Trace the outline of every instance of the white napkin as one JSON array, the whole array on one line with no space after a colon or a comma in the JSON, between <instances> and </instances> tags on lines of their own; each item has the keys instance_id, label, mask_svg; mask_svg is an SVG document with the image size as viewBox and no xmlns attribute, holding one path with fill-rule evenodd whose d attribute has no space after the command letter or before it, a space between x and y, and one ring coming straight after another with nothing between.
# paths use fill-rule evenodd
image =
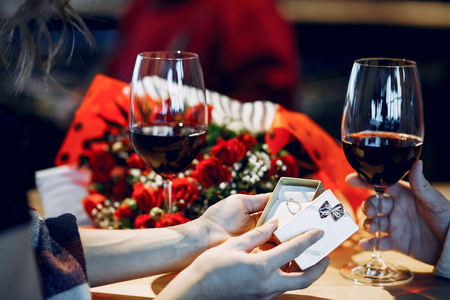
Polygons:
<instances>
[{"instance_id":1,"label":"white napkin","mask_svg":"<svg viewBox=\"0 0 450 300\"><path fill-rule=\"evenodd\" d=\"M82 199L88 194L87 190L87 186L90 181L90 173L84 170L80 170L75 167L65 165L38 171L35 174L36 183L37 189L40 195L45 214L47 217L56 216L66 212L76 214L78 226L92 225L92 221L86 213L82 204Z\"/></svg>"}]
</instances>

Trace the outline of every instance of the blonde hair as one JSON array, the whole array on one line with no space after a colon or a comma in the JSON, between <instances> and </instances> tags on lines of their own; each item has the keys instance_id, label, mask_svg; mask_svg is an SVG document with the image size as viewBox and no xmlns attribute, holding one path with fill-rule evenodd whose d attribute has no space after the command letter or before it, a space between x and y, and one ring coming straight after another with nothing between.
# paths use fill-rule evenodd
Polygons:
<instances>
[{"instance_id":1,"label":"blonde hair","mask_svg":"<svg viewBox=\"0 0 450 300\"><path fill-rule=\"evenodd\" d=\"M68 0L27 0L20 8L13 18L0 20L0 59L6 68L7 72L12 72L13 84L16 92L21 91L29 80L35 67L38 67L48 79L56 85L59 86L58 82L50 75L50 70L55 59L62 47L69 28L73 30L78 30L85 38L88 44L94 46L95 42L91 34L80 16L70 5ZM54 43L50 35L48 27L48 22L53 18L60 19L62 23L61 37ZM20 44L18 53L12 53L12 44L17 40ZM70 61L74 45L74 40L72 43L72 51L67 59Z\"/></svg>"}]
</instances>

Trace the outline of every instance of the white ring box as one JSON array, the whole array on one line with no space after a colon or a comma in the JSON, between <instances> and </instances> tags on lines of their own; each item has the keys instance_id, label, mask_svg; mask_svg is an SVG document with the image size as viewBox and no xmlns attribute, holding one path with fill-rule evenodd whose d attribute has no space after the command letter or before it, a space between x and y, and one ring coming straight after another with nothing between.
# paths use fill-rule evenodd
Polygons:
<instances>
[{"instance_id":1,"label":"white ring box","mask_svg":"<svg viewBox=\"0 0 450 300\"><path fill-rule=\"evenodd\" d=\"M263 224L272 217L276 217L280 220L278 228L274 233L274 238L277 243L281 243L312 229L320 229L324 231L324 237L308 248L299 256L294 261L302 271L314 265L326 256L356 232L360 229L343 206L339 213L340 202L330 190L326 190L320 181L307 179L298 178L282 177L277 184L258 222L257 227ZM327 205L325 209L327 216L321 216L320 208Z\"/></svg>"}]
</instances>

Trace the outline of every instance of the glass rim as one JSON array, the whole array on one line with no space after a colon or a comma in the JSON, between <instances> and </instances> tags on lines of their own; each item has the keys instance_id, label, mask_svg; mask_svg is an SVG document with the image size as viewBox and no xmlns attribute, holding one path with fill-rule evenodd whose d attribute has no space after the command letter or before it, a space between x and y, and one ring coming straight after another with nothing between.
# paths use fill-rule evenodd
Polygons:
<instances>
[{"instance_id":1,"label":"glass rim","mask_svg":"<svg viewBox=\"0 0 450 300\"><path fill-rule=\"evenodd\" d=\"M139 53L137 56L142 58L143 59L155 59L160 60L158 59L171 60L179 60L194 59L198 59L199 57L197 53L185 51L181 51L177 50L179 51L148 51Z\"/></svg>"},{"instance_id":2,"label":"glass rim","mask_svg":"<svg viewBox=\"0 0 450 300\"><path fill-rule=\"evenodd\" d=\"M386 67L390 68L407 67L414 67L418 66L416 62L412 60L399 58L379 57L370 57L368 58L361 58L354 61L355 64L357 64L368 67ZM377 63L374 62L379 62Z\"/></svg>"}]
</instances>

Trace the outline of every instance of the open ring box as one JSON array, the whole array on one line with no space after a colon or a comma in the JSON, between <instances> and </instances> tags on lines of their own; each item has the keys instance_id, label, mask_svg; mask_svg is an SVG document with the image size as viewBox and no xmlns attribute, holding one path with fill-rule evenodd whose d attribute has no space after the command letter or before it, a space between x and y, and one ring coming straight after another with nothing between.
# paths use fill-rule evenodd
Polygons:
<instances>
[{"instance_id":1,"label":"open ring box","mask_svg":"<svg viewBox=\"0 0 450 300\"><path fill-rule=\"evenodd\" d=\"M274 238L277 243L281 243L307 231L313 229L320 229L324 231L324 237L308 248L299 256L294 261L302 271L314 265L345 241L359 229L358 225L354 221L339 201L330 190L326 190L320 181L298 178L282 177L277 184L258 222L257 227L263 224L272 217L277 217L279 221L278 229L274 233Z\"/></svg>"}]
</instances>

